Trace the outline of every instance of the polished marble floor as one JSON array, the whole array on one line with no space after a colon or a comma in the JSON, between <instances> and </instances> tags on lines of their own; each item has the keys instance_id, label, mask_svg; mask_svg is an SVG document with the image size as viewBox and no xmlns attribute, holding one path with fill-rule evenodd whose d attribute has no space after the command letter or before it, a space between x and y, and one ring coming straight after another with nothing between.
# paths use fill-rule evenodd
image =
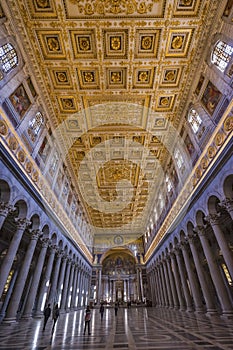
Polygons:
<instances>
[{"instance_id":1,"label":"polished marble floor","mask_svg":"<svg viewBox=\"0 0 233 350\"><path fill-rule=\"evenodd\" d=\"M69 314L64 314L60 316L53 334L51 332L52 324L52 320L49 320L44 332L42 331L43 325L43 319L35 319L28 321L22 321L10 325L2 323L0 325L0 350L68 350L89 349L93 350L104 349L116 349L120 350L127 349L132 349L189 350L197 349L202 350L208 350L233 349L233 320L225 319L218 317L209 318L204 315L195 315L190 313L158 308L146 308L140 307L131 309L119 308L117 316L115 316L114 309L106 309L103 319L101 322L99 310L97 309L92 310L91 335L83 335L83 328L84 311L80 310Z\"/></svg>"}]
</instances>

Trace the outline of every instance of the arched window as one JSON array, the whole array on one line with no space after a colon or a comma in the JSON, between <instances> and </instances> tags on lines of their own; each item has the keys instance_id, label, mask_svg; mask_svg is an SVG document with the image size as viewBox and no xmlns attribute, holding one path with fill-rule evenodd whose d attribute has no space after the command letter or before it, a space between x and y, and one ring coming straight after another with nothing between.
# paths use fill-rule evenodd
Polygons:
<instances>
[{"instance_id":1,"label":"arched window","mask_svg":"<svg viewBox=\"0 0 233 350\"><path fill-rule=\"evenodd\" d=\"M37 112L35 116L29 121L29 127L32 132L35 135L33 136L37 136L39 133L44 122L44 118L42 114L40 113L42 112Z\"/></svg>"},{"instance_id":2,"label":"arched window","mask_svg":"<svg viewBox=\"0 0 233 350\"><path fill-rule=\"evenodd\" d=\"M212 55L211 61L217 66L220 71L224 72L225 68L227 67L228 63L229 62L233 51L233 47L232 47L226 43L220 40L220 41L217 42L213 50Z\"/></svg>"},{"instance_id":3,"label":"arched window","mask_svg":"<svg viewBox=\"0 0 233 350\"><path fill-rule=\"evenodd\" d=\"M12 45L9 43L3 44L5 45L0 46L0 63L2 71L6 73L9 73L12 69L16 67L18 63L18 57L16 52Z\"/></svg>"},{"instance_id":4,"label":"arched window","mask_svg":"<svg viewBox=\"0 0 233 350\"><path fill-rule=\"evenodd\" d=\"M202 120L199 115L195 109L191 109L189 112L188 117L188 121L190 124L194 133L197 133L202 122Z\"/></svg>"}]
</instances>

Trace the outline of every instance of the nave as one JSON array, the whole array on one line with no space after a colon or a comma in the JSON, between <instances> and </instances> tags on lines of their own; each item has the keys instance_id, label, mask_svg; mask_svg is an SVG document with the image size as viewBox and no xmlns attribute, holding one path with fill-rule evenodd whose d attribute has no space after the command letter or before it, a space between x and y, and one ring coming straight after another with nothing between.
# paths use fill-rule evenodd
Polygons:
<instances>
[{"instance_id":1,"label":"nave","mask_svg":"<svg viewBox=\"0 0 233 350\"><path fill-rule=\"evenodd\" d=\"M99 310L97 309L92 310L91 335L83 335L84 317L84 310L79 310L72 313L62 314L57 323L54 333L51 335L52 319L49 320L44 332L42 331L43 325L43 319L35 319L17 322L13 324L2 323L0 326L0 350L49 350L108 349L131 349L188 350L192 350L196 349L203 350L228 350L233 349L233 320L218 317L208 317L202 314L196 314L159 308L154 308L134 307L130 309L120 308L116 317L113 308L105 309L103 321L101 321Z\"/></svg>"}]
</instances>

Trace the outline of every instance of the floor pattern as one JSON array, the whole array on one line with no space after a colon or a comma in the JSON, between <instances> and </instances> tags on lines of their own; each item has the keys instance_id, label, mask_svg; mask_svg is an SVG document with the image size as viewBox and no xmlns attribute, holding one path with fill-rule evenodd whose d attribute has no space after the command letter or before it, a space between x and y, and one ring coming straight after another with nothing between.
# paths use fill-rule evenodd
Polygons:
<instances>
[{"instance_id":1,"label":"floor pattern","mask_svg":"<svg viewBox=\"0 0 233 350\"><path fill-rule=\"evenodd\" d=\"M58 321L53 334L51 333L52 325L52 320L49 320L44 332L42 331L43 323L43 319L35 319L28 321L22 321L12 324L0 323L0 350L75 350L84 349L99 350L103 349L130 350L145 350L149 349L170 350L233 350L233 320L216 317L209 318L204 315L181 312L167 309L138 307L129 309L120 308L116 317L114 313L114 309L106 309L103 320L101 322L99 310L97 309L92 310L91 331L91 335L83 335L83 329L84 311L80 310L72 313L62 314Z\"/></svg>"}]
</instances>

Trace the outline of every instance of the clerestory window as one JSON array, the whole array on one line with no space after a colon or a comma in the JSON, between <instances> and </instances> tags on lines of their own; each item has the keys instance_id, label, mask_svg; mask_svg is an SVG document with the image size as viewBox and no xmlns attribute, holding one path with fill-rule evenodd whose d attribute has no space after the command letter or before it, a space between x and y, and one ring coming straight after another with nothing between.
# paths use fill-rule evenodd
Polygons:
<instances>
[{"instance_id":1,"label":"clerestory window","mask_svg":"<svg viewBox=\"0 0 233 350\"><path fill-rule=\"evenodd\" d=\"M35 116L29 121L29 126L35 137L36 136L39 134L39 133L43 125L44 121L44 120L43 116L41 112L37 112Z\"/></svg>"},{"instance_id":2,"label":"clerestory window","mask_svg":"<svg viewBox=\"0 0 233 350\"><path fill-rule=\"evenodd\" d=\"M3 72L8 73L17 66L18 62L18 57L16 52L14 48L10 43L3 44L5 45L0 46L0 62L1 68Z\"/></svg>"},{"instance_id":3,"label":"clerestory window","mask_svg":"<svg viewBox=\"0 0 233 350\"><path fill-rule=\"evenodd\" d=\"M195 109L191 109L189 112L188 117L188 121L190 124L194 133L196 134L198 132L199 128L202 123L202 119L200 117L198 113Z\"/></svg>"},{"instance_id":4,"label":"clerestory window","mask_svg":"<svg viewBox=\"0 0 233 350\"><path fill-rule=\"evenodd\" d=\"M229 62L233 51L233 47L224 42L220 40L216 43L216 44L213 50L211 59L212 63L214 63L221 72L225 72L224 71L227 66Z\"/></svg>"}]
</instances>

